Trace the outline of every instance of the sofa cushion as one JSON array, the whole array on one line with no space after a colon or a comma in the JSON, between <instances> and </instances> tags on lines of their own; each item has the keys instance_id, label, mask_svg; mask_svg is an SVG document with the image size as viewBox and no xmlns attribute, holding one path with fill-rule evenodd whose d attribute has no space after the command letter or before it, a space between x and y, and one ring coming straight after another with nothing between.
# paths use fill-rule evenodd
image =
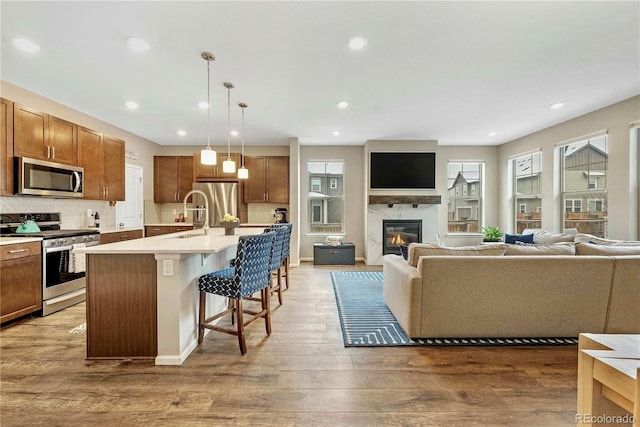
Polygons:
<instances>
[{"instance_id":1,"label":"sofa cushion","mask_svg":"<svg viewBox=\"0 0 640 427\"><path fill-rule=\"evenodd\" d=\"M521 245L507 245L506 249L505 256L526 255L575 255L575 244L571 242L562 242L551 245L531 245L527 244Z\"/></svg>"},{"instance_id":2,"label":"sofa cushion","mask_svg":"<svg viewBox=\"0 0 640 427\"><path fill-rule=\"evenodd\" d=\"M609 239L603 238L594 235L583 233L581 233L575 236L575 243L591 243L600 245L615 246L640 246L640 241L630 241Z\"/></svg>"},{"instance_id":3,"label":"sofa cushion","mask_svg":"<svg viewBox=\"0 0 640 427\"><path fill-rule=\"evenodd\" d=\"M410 243L409 250L408 263L416 268L420 256L466 256L470 255L475 256L497 256L504 255L506 248L506 244L495 244L472 246L448 247L427 243Z\"/></svg>"},{"instance_id":4,"label":"sofa cushion","mask_svg":"<svg viewBox=\"0 0 640 427\"><path fill-rule=\"evenodd\" d=\"M538 231L533 234L533 243L538 244L548 245L563 242L574 242L575 236L571 234L567 233L555 233L544 231Z\"/></svg>"},{"instance_id":5,"label":"sofa cushion","mask_svg":"<svg viewBox=\"0 0 640 427\"><path fill-rule=\"evenodd\" d=\"M617 246L603 245L588 243L576 243L576 255L593 255L612 256L635 255L640 255L640 246Z\"/></svg>"},{"instance_id":6,"label":"sofa cushion","mask_svg":"<svg viewBox=\"0 0 640 427\"><path fill-rule=\"evenodd\" d=\"M530 243L534 243L533 237L534 238L533 234L505 234L505 243L510 244L514 244L517 242Z\"/></svg>"}]
</instances>

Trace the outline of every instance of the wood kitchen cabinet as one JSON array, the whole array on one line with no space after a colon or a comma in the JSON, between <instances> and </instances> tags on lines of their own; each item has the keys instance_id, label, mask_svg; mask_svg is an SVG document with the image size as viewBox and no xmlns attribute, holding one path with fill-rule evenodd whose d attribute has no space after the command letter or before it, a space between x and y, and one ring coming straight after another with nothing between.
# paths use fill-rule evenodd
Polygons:
<instances>
[{"instance_id":1,"label":"wood kitchen cabinet","mask_svg":"<svg viewBox=\"0 0 640 427\"><path fill-rule=\"evenodd\" d=\"M13 176L13 102L0 98L0 167L2 168L0 174L0 195L10 195L14 193Z\"/></svg>"},{"instance_id":2,"label":"wood kitchen cabinet","mask_svg":"<svg viewBox=\"0 0 640 427\"><path fill-rule=\"evenodd\" d=\"M2 280L0 284L0 322L5 322L42 309L42 297L41 242L34 242L4 245L0 246L0 267L2 271Z\"/></svg>"},{"instance_id":3,"label":"wood kitchen cabinet","mask_svg":"<svg viewBox=\"0 0 640 427\"><path fill-rule=\"evenodd\" d=\"M78 126L75 124L23 105L15 103L13 107L13 130L14 156L23 157L28 157L65 164L76 165L77 161L77 138Z\"/></svg>"},{"instance_id":4,"label":"wood kitchen cabinet","mask_svg":"<svg viewBox=\"0 0 640 427\"><path fill-rule=\"evenodd\" d=\"M150 237L160 235L173 233L185 231L193 230L193 226L189 225L183 225L179 226L175 225L168 225L166 226L162 225L160 226L145 226L145 237Z\"/></svg>"},{"instance_id":5,"label":"wood kitchen cabinet","mask_svg":"<svg viewBox=\"0 0 640 427\"><path fill-rule=\"evenodd\" d=\"M245 159L245 166L249 172L249 178L243 182L244 187L243 192L243 199L244 203L279 203L288 204L289 200L289 156L247 156Z\"/></svg>"},{"instance_id":6,"label":"wood kitchen cabinet","mask_svg":"<svg viewBox=\"0 0 640 427\"><path fill-rule=\"evenodd\" d=\"M159 203L181 203L188 192L191 191L194 180L193 161L193 156L154 156L154 202Z\"/></svg>"},{"instance_id":7,"label":"wood kitchen cabinet","mask_svg":"<svg viewBox=\"0 0 640 427\"><path fill-rule=\"evenodd\" d=\"M129 240L138 239L143 237L143 229L138 230L120 231L108 233L101 233L99 243L104 244L117 242Z\"/></svg>"},{"instance_id":8,"label":"wood kitchen cabinet","mask_svg":"<svg viewBox=\"0 0 640 427\"><path fill-rule=\"evenodd\" d=\"M124 158L125 142L119 139L111 137L90 129L79 127L78 132L78 166L84 167L84 198L98 200L125 200L125 165Z\"/></svg>"},{"instance_id":9,"label":"wood kitchen cabinet","mask_svg":"<svg viewBox=\"0 0 640 427\"><path fill-rule=\"evenodd\" d=\"M240 167L241 158L241 154L237 153L230 153L230 157L226 152L217 152L217 165L205 165L201 163L201 158L200 153L196 153L193 157L193 166L195 178L196 181L229 180L237 180L237 168ZM224 173L222 169L222 162L228 159L228 157L236 162L236 172L232 173Z\"/></svg>"}]
</instances>

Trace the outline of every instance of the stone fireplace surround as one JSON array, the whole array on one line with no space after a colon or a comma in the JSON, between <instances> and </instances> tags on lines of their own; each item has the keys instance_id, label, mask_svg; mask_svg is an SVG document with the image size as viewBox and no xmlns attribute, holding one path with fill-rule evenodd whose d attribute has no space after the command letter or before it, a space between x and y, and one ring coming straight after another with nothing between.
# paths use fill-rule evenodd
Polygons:
<instances>
[{"instance_id":1,"label":"stone fireplace surround","mask_svg":"<svg viewBox=\"0 0 640 427\"><path fill-rule=\"evenodd\" d=\"M438 219L438 206L441 202L441 196L392 196L388 195L380 196L370 195L367 210L366 261L367 265L382 265L382 225L383 219L422 219L422 242L433 242L437 241Z\"/></svg>"}]
</instances>

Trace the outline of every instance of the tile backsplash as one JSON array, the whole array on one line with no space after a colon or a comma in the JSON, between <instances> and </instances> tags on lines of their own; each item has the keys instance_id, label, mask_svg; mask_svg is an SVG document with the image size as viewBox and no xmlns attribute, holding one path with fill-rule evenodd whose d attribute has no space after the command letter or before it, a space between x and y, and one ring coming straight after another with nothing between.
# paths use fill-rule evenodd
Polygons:
<instances>
[{"instance_id":1,"label":"tile backsplash","mask_svg":"<svg viewBox=\"0 0 640 427\"><path fill-rule=\"evenodd\" d=\"M288 208L288 205L277 204L261 203L251 203L247 205L248 207L248 222L258 224L270 224L275 222L274 212L276 207L277 208L283 207Z\"/></svg>"},{"instance_id":2,"label":"tile backsplash","mask_svg":"<svg viewBox=\"0 0 640 427\"><path fill-rule=\"evenodd\" d=\"M50 213L61 212L61 228L66 229L76 229L87 228L87 210L89 209L100 214L101 228L114 228L116 225L116 208L108 205L110 204L106 201L46 198L47 197L26 197L22 196L4 197L0 197L0 213Z\"/></svg>"}]
</instances>

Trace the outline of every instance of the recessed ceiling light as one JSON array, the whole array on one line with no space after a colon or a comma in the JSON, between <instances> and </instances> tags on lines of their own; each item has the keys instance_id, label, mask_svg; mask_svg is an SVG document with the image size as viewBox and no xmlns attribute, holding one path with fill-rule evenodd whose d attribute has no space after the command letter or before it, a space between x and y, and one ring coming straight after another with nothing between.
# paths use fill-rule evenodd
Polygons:
<instances>
[{"instance_id":1,"label":"recessed ceiling light","mask_svg":"<svg viewBox=\"0 0 640 427\"><path fill-rule=\"evenodd\" d=\"M239 132L237 130L234 130L230 131L231 136L234 136L235 137L239 135Z\"/></svg>"},{"instance_id":2,"label":"recessed ceiling light","mask_svg":"<svg viewBox=\"0 0 640 427\"><path fill-rule=\"evenodd\" d=\"M129 101L125 104L127 108L132 109L137 109L139 106L139 104L135 102L131 101Z\"/></svg>"},{"instance_id":3,"label":"recessed ceiling light","mask_svg":"<svg viewBox=\"0 0 640 427\"><path fill-rule=\"evenodd\" d=\"M34 53L40 50L40 46L39 46L30 40L29 40L25 38L14 38L13 41L14 46L21 50L22 51L28 53Z\"/></svg>"},{"instance_id":4,"label":"recessed ceiling light","mask_svg":"<svg viewBox=\"0 0 640 427\"><path fill-rule=\"evenodd\" d=\"M201 109L207 109L209 105L207 102L202 101L198 103L198 107Z\"/></svg>"},{"instance_id":5,"label":"recessed ceiling light","mask_svg":"<svg viewBox=\"0 0 640 427\"><path fill-rule=\"evenodd\" d=\"M549 107L551 109L558 109L562 108L565 104L564 102L555 102L557 103L550 104Z\"/></svg>"},{"instance_id":6,"label":"recessed ceiling light","mask_svg":"<svg viewBox=\"0 0 640 427\"><path fill-rule=\"evenodd\" d=\"M188 133L186 131L182 130L178 130L177 133L180 136L184 136Z\"/></svg>"},{"instance_id":7,"label":"recessed ceiling light","mask_svg":"<svg viewBox=\"0 0 640 427\"><path fill-rule=\"evenodd\" d=\"M492 132L488 133L488 136L492 137L497 135L497 132Z\"/></svg>"},{"instance_id":8,"label":"recessed ceiling light","mask_svg":"<svg viewBox=\"0 0 640 427\"><path fill-rule=\"evenodd\" d=\"M340 131L336 130L332 132L332 135L334 136L338 136L342 133Z\"/></svg>"},{"instance_id":9,"label":"recessed ceiling light","mask_svg":"<svg viewBox=\"0 0 640 427\"><path fill-rule=\"evenodd\" d=\"M354 50L359 50L363 48L367 45L367 40L364 38L360 36L355 36L357 37L352 37L349 41L349 47Z\"/></svg>"},{"instance_id":10,"label":"recessed ceiling light","mask_svg":"<svg viewBox=\"0 0 640 427\"><path fill-rule=\"evenodd\" d=\"M137 52L144 52L150 49L150 47L149 43L142 39L137 38L133 37L129 37L125 39L127 44L128 44L131 49Z\"/></svg>"},{"instance_id":11,"label":"recessed ceiling light","mask_svg":"<svg viewBox=\"0 0 640 427\"><path fill-rule=\"evenodd\" d=\"M345 109L348 108L349 104L347 103L349 102L343 101L337 103L337 107L341 109Z\"/></svg>"}]
</instances>

